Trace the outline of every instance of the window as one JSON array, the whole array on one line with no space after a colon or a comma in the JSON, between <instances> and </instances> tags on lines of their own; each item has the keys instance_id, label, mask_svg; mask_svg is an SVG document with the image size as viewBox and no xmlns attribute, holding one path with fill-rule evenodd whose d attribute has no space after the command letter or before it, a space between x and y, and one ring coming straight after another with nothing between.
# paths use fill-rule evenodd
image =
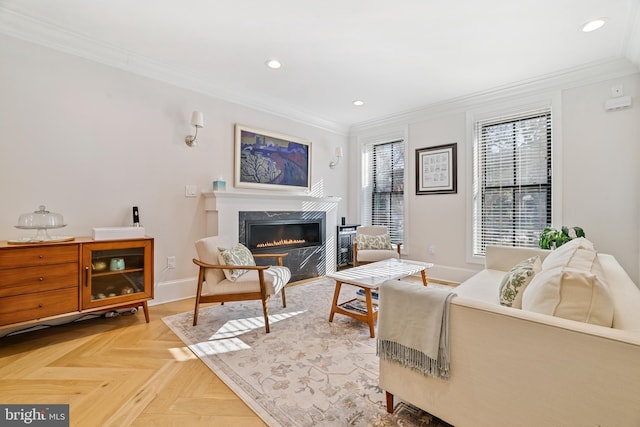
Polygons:
<instances>
[{"instance_id":1,"label":"window","mask_svg":"<svg viewBox=\"0 0 640 427\"><path fill-rule=\"evenodd\" d=\"M552 152L551 109L548 108L517 115L475 122L473 154L473 256L483 256L487 245L493 244L526 247L537 247L541 230L551 223L552 178L551 157Z\"/></svg>"},{"instance_id":2,"label":"window","mask_svg":"<svg viewBox=\"0 0 640 427\"><path fill-rule=\"evenodd\" d=\"M404 141L398 140L390 142L368 144L364 146L363 157L363 201L362 208L363 224L372 225L383 225L388 228L392 243L404 242L404 205L405 153Z\"/></svg>"}]
</instances>

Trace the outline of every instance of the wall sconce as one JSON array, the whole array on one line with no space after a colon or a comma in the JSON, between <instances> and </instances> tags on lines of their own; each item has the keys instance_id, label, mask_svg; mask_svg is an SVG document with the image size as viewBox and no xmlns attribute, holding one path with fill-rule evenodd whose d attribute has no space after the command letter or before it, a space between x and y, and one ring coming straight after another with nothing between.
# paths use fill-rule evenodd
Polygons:
<instances>
[{"instance_id":1,"label":"wall sconce","mask_svg":"<svg viewBox=\"0 0 640 427\"><path fill-rule=\"evenodd\" d=\"M195 135L187 135L185 138L185 143L190 147L195 147L196 143L198 128L203 128L203 113L198 111L193 111L191 118L190 124L195 127Z\"/></svg>"},{"instance_id":2,"label":"wall sconce","mask_svg":"<svg viewBox=\"0 0 640 427\"><path fill-rule=\"evenodd\" d=\"M337 166L339 162L341 157L343 157L343 154L342 147L336 147L335 152L336 161L331 161L329 165L330 168L333 169Z\"/></svg>"}]
</instances>

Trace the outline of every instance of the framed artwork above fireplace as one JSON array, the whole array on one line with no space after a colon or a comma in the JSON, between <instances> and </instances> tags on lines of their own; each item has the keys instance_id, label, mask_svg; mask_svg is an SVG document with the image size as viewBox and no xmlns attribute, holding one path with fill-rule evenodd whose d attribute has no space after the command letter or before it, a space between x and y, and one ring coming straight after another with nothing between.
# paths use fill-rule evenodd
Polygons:
<instances>
[{"instance_id":1,"label":"framed artwork above fireplace","mask_svg":"<svg viewBox=\"0 0 640 427\"><path fill-rule=\"evenodd\" d=\"M309 192L311 185L311 142L298 138L272 132L255 129L236 124L235 129L235 149L234 186L241 188L245 188L296 191L304 190Z\"/></svg>"}]
</instances>

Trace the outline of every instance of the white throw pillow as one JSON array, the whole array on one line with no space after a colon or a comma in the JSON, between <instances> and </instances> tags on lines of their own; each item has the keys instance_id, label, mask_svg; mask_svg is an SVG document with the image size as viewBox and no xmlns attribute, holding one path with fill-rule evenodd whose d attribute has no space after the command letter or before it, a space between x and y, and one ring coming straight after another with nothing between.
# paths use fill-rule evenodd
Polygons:
<instances>
[{"instance_id":1,"label":"white throw pillow","mask_svg":"<svg viewBox=\"0 0 640 427\"><path fill-rule=\"evenodd\" d=\"M543 270L534 276L524 292L522 300L522 309L530 311L607 327L611 327L613 320L613 301L607 285L596 275L591 272L564 267L559 267L553 269Z\"/></svg>"},{"instance_id":2,"label":"white throw pillow","mask_svg":"<svg viewBox=\"0 0 640 427\"><path fill-rule=\"evenodd\" d=\"M591 270L591 265L595 256L596 252L591 242L584 238L578 238L570 241L561 246L556 249L552 250L544 260L542 264L543 269L550 269L564 266L574 268L579 268L587 270Z\"/></svg>"},{"instance_id":3,"label":"white throw pillow","mask_svg":"<svg viewBox=\"0 0 640 427\"><path fill-rule=\"evenodd\" d=\"M541 261L539 256L535 256L520 262L513 267L503 278L500 287L500 304L515 308L522 308L522 296L525 289L537 273L541 271Z\"/></svg>"},{"instance_id":4,"label":"white throw pillow","mask_svg":"<svg viewBox=\"0 0 640 427\"><path fill-rule=\"evenodd\" d=\"M221 265L256 266L254 258L249 249L239 243L230 249L219 248L219 261ZM226 278L231 281L236 281L237 278L248 272L246 269L235 269L231 270L225 269L223 271Z\"/></svg>"}]
</instances>

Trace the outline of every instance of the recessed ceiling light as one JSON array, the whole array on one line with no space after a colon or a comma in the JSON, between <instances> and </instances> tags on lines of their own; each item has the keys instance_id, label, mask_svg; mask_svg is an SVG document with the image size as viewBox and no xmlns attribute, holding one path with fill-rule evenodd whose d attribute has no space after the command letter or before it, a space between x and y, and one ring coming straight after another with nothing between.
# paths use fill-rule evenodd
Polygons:
<instances>
[{"instance_id":1,"label":"recessed ceiling light","mask_svg":"<svg viewBox=\"0 0 640 427\"><path fill-rule=\"evenodd\" d=\"M277 69L281 68L282 64L278 60L274 59L271 59L266 61L266 65L270 68L273 69Z\"/></svg>"},{"instance_id":2,"label":"recessed ceiling light","mask_svg":"<svg viewBox=\"0 0 640 427\"><path fill-rule=\"evenodd\" d=\"M603 18L599 18L590 21L582 25L581 30L584 32L589 32L594 31L602 27L605 23L605 19Z\"/></svg>"},{"instance_id":3,"label":"recessed ceiling light","mask_svg":"<svg viewBox=\"0 0 640 427\"><path fill-rule=\"evenodd\" d=\"M360 100L354 100L353 103L354 106L362 106L364 105L364 101Z\"/></svg>"}]
</instances>

